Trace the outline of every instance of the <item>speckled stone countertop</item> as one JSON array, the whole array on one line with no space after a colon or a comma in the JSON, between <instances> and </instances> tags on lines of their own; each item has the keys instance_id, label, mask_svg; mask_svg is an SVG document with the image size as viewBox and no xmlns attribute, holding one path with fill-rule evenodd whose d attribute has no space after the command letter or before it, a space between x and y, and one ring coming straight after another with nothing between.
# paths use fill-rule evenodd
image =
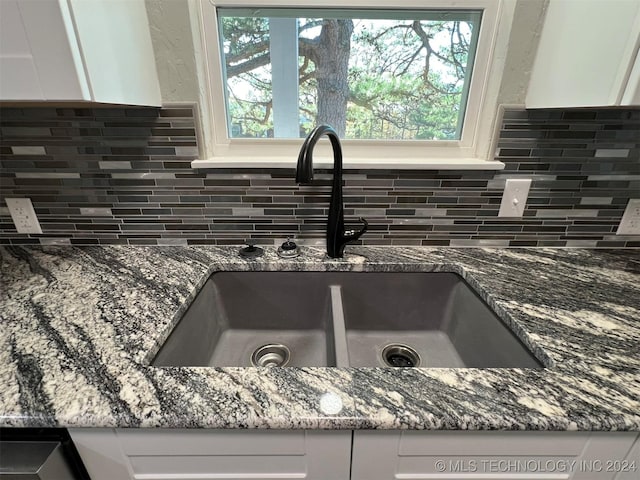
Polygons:
<instances>
[{"instance_id":1,"label":"speckled stone countertop","mask_svg":"<svg viewBox=\"0 0 640 480\"><path fill-rule=\"evenodd\" d=\"M257 262L238 258L237 247L120 247L0 247L0 426L77 426L349 429L353 428L591 430L640 430L640 250L483 249L348 247L344 261L329 261L320 249L305 247L302 258L281 261L270 248ZM460 274L541 359L545 369L237 368L161 368L148 365L200 287L212 272L222 270L450 271Z\"/></svg>"}]
</instances>

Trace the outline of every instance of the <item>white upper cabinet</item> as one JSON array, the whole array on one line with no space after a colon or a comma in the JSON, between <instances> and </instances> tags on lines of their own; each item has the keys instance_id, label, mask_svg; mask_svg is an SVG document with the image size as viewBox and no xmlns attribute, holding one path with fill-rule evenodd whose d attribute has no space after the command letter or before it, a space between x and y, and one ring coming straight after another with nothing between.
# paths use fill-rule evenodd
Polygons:
<instances>
[{"instance_id":1,"label":"white upper cabinet","mask_svg":"<svg viewBox=\"0 0 640 480\"><path fill-rule=\"evenodd\" d=\"M144 0L0 0L0 100L11 101L85 101L105 103L161 106L161 97Z\"/></svg>"},{"instance_id":2,"label":"white upper cabinet","mask_svg":"<svg viewBox=\"0 0 640 480\"><path fill-rule=\"evenodd\" d=\"M550 0L530 80L526 101L526 108L579 107L627 105L640 105L640 57L637 50L640 45L640 0Z\"/></svg>"}]
</instances>

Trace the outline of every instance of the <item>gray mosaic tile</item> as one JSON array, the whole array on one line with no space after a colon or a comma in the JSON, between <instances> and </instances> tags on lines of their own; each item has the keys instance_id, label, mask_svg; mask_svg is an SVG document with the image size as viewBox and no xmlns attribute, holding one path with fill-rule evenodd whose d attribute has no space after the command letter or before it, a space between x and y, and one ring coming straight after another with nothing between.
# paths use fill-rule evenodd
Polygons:
<instances>
[{"instance_id":1,"label":"gray mosaic tile","mask_svg":"<svg viewBox=\"0 0 640 480\"><path fill-rule=\"evenodd\" d=\"M132 168L131 162L127 161L106 160L99 162L99 168L105 170L111 170L115 169L122 170L124 169L131 170Z\"/></svg>"},{"instance_id":2,"label":"gray mosaic tile","mask_svg":"<svg viewBox=\"0 0 640 480\"><path fill-rule=\"evenodd\" d=\"M612 202L613 198L611 197L584 197L580 198L580 204L587 205L610 205Z\"/></svg>"},{"instance_id":3,"label":"gray mosaic tile","mask_svg":"<svg viewBox=\"0 0 640 480\"><path fill-rule=\"evenodd\" d=\"M277 245L285 235L295 235L301 243L322 245L331 183L330 171L319 171L313 186L297 187L291 171L262 169L244 170L193 171L189 162L198 155L193 107L171 106L160 109L128 108L3 108L0 123L4 140L0 150L0 185L3 195L29 196L48 236L39 238L16 234L5 206L0 207L0 242L32 243L69 241L73 244L237 244L251 237L264 245ZM507 165L503 172L393 171L346 171L344 177L345 218L348 223L363 215L372 226L359 243L376 245L535 246L592 246L602 248L639 248L638 236L621 237L613 234L628 200L640 191L640 109L593 109L585 110L510 110L505 113L496 157ZM533 183L523 219L499 220L497 214L506 178L532 178Z\"/></svg>"},{"instance_id":4,"label":"gray mosaic tile","mask_svg":"<svg viewBox=\"0 0 640 480\"><path fill-rule=\"evenodd\" d=\"M16 172L15 175L16 178L31 178L36 179L43 178L80 178L80 173L68 172L63 173L59 172L54 172L38 171L36 172Z\"/></svg>"},{"instance_id":5,"label":"gray mosaic tile","mask_svg":"<svg viewBox=\"0 0 640 480\"><path fill-rule=\"evenodd\" d=\"M41 146L13 146L11 148L13 155L46 155L45 147ZM10 137L12 132L15 136L15 129L2 129L2 134ZM30 130L34 129L29 129L27 133L30 135L35 135Z\"/></svg>"},{"instance_id":6,"label":"gray mosaic tile","mask_svg":"<svg viewBox=\"0 0 640 480\"><path fill-rule=\"evenodd\" d=\"M589 248L593 248L597 247L598 241L596 240L567 240L566 245L564 246L570 247Z\"/></svg>"},{"instance_id":7,"label":"gray mosaic tile","mask_svg":"<svg viewBox=\"0 0 640 480\"><path fill-rule=\"evenodd\" d=\"M71 239L69 238L60 238L44 237L40 237L39 241L41 245L71 245Z\"/></svg>"},{"instance_id":8,"label":"gray mosaic tile","mask_svg":"<svg viewBox=\"0 0 640 480\"><path fill-rule=\"evenodd\" d=\"M90 207L80 207L80 215L93 216L106 216L111 217L113 214L111 208L106 208L96 207L98 208Z\"/></svg>"},{"instance_id":9,"label":"gray mosaic tile","mask_svg":"<svg viewBox=\"0 0 640 480\"><path fill-rule=\"evenodd\" d=\"M187 240L186 238L159 238L161 239L157 239L157 245L162 246L186 246L188 245Z\"/></svg>"}]
</instances>

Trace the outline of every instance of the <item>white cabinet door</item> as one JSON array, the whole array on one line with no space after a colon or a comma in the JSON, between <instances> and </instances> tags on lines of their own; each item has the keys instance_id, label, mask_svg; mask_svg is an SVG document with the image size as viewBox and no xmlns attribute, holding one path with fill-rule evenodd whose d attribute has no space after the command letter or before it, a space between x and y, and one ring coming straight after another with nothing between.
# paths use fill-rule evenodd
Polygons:
<instances>
[{"instance_id":1,"label":"white cabinet door","mask_svg":"<svg viewBox=\"0 0 640 480\"><path fill-rule=\"evenodd\" d=\"M550 0L548 7L530 79L526 100L526 108L610 106L630 103L640 100L632 94L638 87L637 79L632 73L640 40L640 0Z\"/></svg>"},{"instance_id":2,"label":"white cabinet door","mask_svg":"<svg viewBox=\"0 0 640 480\"><path fill-rule=\"evenodd\" d=\"M5 98L11 99L25 97L43 98L35 65L20 13L17 0L5 0L0 2L0 90Z\"/></svg>"},{"instance_id":3,"label":"white cabinet door","mask_svg":"<svg viewBox=\"0 0 640 480\"><path fill-rule=\"evenodd\" d=\"M69 12L59 6L58 2L47 0L32 0L27 2L15 0L1 0L0 5L0 99L5 100L90 100L89 91L83 71L81 77L77 76L78 69L82 70L80 55L75 37L69 38L66 24L72 22L64 16Z\"/></svg>"},{"instance_id":4,"label":"white cabinet door","mask_svg":"<svg viewBox=\"0 0 640 480\"><path fill-rule=\"evenodd\" d=\"M623 461L618 464L619 475L615 480L637 480L640 476L640 435L638 435L634 444Z\"/></svg>"},{"instance_id":5,"label":"white cabinet door","mask_svg":"<svg viewBox=\"0 0 640 480\"><path fill-rule=\"evenodd\" d=\"M17 101L87 101L107 103L161 106L161 99L144 0L0 0L0 100Z\"/></svg>"},{"instance_id":6,"label":"white cabinet door","mask_svg":"<svg viewBox=\"0 0 640 480\"><path fill-rule=\"evenodd\" d=\"M291 430L284 431L129 429L70 429L71 436L93 480L258 480L262 479L277 480L303 479L308 480L345 480L349 478L351 444L351 431L313 431Z\"/></svg>"},{"instance_id":7,"label":"white cabinet door","mask_svg":"<svg viewBox=\"0 0 640 480\"><path fill-rule=\"evenodd\" d=\"M640 105L640 48L639 48L636 55L634 64L633 64L621 103L621 105Z\"/></svg>"},{"instance_id":8,"label":"white cabinet door","mask_svg":"<svg viewBox=\"0 0 640 480\"><path fill-rule=\"evenodd\" d=\"M352 458L352 480L425 480L429 479L468 480L486 479L497 480L588 480L613 480L623 469L625 460L638 433L562 432L480 432L458 431L445 432L393 431L355 431ZM636 471L627 458L627 470L636 475L640 475L640 465L635 464Z\"/></svg>"},{"instance_id":9,"label":"white cabinet door","mask_svg":"<svg viewBox=\"0 0 640 480\"><path fill-rule=\"evenodd\" d=\"M161 96L150 33L150 29L144 0L69 0L74 20L75 30L84 62L85 71L88 77L93 100L97 102L157 106L161 106Z\"/></svg>"}]
</instances>

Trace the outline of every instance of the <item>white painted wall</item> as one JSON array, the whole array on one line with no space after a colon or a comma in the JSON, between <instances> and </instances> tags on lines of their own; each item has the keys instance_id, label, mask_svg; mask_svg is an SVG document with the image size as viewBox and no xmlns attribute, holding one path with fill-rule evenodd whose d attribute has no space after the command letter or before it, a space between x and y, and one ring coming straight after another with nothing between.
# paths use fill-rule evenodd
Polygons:
<instances>
[{"instance_id":1,"label":"white painted wall","mask_svg":"<svg viewBox=\"0 0 640 480\"><path fill-rule=\"evenodd\" d=\"M194 47L190 22L188 2L172 0L145 0L153 47L155 54L162 98L164 103L175 102L194 102L199 101L198 80Z\"/></svg>"},{"instance_id":2,"label":"white painted wall","mask_svg":"<svg viewBox=\"0 0 640 480\"><path fill-rule=\"evenodd\" d=\"M515 11L504 72L498 99L500 104L524 104L535 57L549 0L518 0Z\"/></svg>"}]
</instances>

